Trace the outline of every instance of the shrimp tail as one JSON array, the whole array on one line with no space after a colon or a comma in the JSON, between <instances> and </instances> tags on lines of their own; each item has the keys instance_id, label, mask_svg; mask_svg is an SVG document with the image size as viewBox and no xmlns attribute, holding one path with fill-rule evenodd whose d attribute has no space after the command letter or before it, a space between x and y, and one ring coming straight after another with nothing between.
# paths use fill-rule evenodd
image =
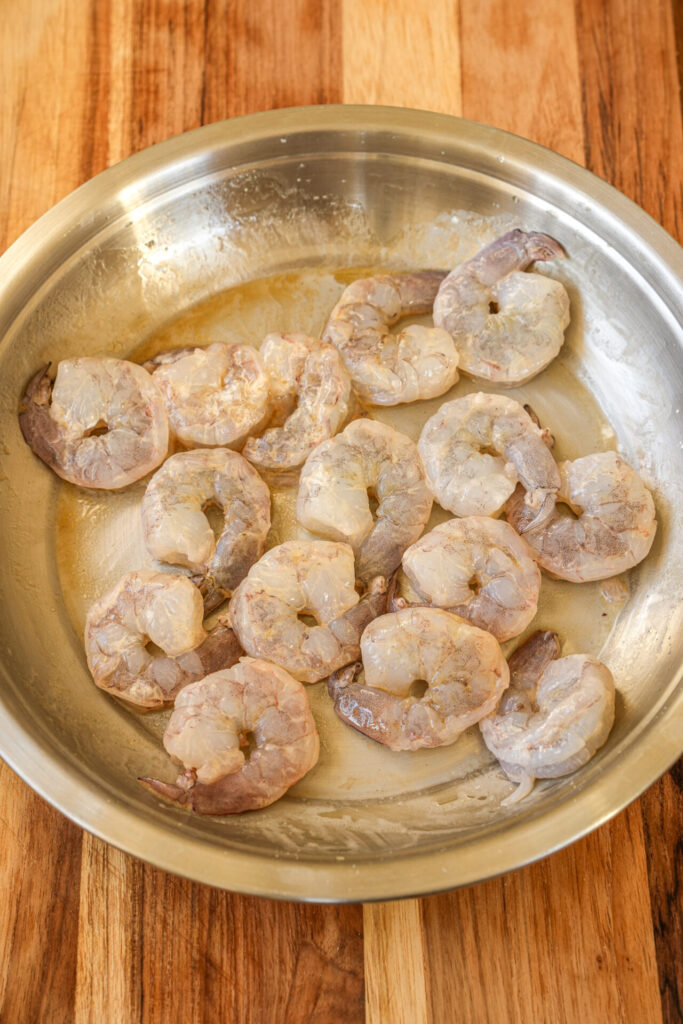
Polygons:
<instances>
[{"instance_id":1,"label":"shrimp tail","mask_svg":"<svg viewBox=\"0 0 683 1024\"><path fill-rule=\"evenodd\" d=\"M24 439L34 453L53 469L56 465L59 458L56 449L59 439L59 428L50 415L50 407L53 383L48 374L51 365L49 362L39 370L29 382L20 406L19 415L19 423Z\"/></svg>"},{"instance_id":2,"label":"shrimp tail","mask_svg":"<svg viewBox=\"0 0 683 1024\"><path fill-rule=\"evenodd\" d=\"M435 298L442 283L447 275L446 271L427 270L413 273L402 273L394 275L394 279L400 299L402 315L413 315L431 313Z\"/></svg>"},{"instance_id":3,"label":"shrimp tail","mask_svg":"<svg viewBox=\"0 0 683 1024\"><path fill-rule=\"evenodd\" d=\"M193 772L184 772L179 778L179 782L187 780L187 789L184 785L168 783L149 777L141 777L137 780L151 792L171 802L184 809L203 815L215 815L219 816L257 809L268 805L280 796L280 792L270 792L265 780L254 777L248 783L238 770L210 783L203 783L196 780Z\"/></svg>"},{"instance_id":4,"label":"shrimp tail","mask_svg":"<svg viewBox=\"0 0 683 1024\"><path fill-rule=\"evenodd\" d=\"M510 806L519 802L529 795L534 787L535 779L533 775L525 775L520 778L510 779L518 784L517 788L507 797L501 801L501 806Z\"/></svg>"},{"instance_id":5,"label":"shrimp tail","mask_svg":"<svg viewBox=\"0 0 683 1024\"><path fill-rule=\"evenodd\" d=\"M350 649L356 650L362 634L369 623L386 611L387 603L387 580L380 575L371 580L365 594L358 603L340 617L329 624L329 628L339 641Z\"/></svg>"},{"instance_id":6,"label":"shrimp tail","mask_svg":"<svg viewBox=\"0 0 683 1024\"><path fill-rule=\"evenodd\" d=\"M548 235L537 232L525 232L519 229L514 229L489 244L469 261L453 271L451 277L460 275L466 267L474 279L485 285L493 285L512 272L525 270L533 261L547 261L566 255L559 242Z\"/></svg>"},{"instance_id":7,"label":"shrimp tail","mask_svg":"<svg viewBox=\"0 0 683 1024\"><path fill-rule=\"evenodd\" d=\"M524 522L516 527L521 534L541 526L549 519L555 509L556 501L556 491L543 491L539 490L526 495L523 502L524 510ZM539 506L535 505L540 496ZM532 500L527 503L531 494Z\"/></svg>"},{"instance_id":8,"label":"shrimp tail","mask_svg":"<svg viewBox=\"0 0 683 1024\"><path fill-rule=\"evenodd\" d=\"M523 406L524 410L533 422L541 431L541 438L548 449L552 451L555 444L555 438L548 428L543 428L540 420L533 407L529 404L524 404Z\"/></svg>"},{"instance_id":9,"label":"shrimp tail","mask_svg":"<svg viewBox=\"0 0 683 1024\"><path fill-rule=\"evenodd\" d=\"M522 679L535 683L539 680L550 662L559 657L560 647L558 635L552 631L536 631L522 644L515 650L508 660L511 677L511 685L519 686Z\"/></svg>"},{"instance_id":10,"label":"shrimp tail","mask_svg":"<svg viewBox=\"0 0 683 1024\"><path fill-rule=\"evenodd\" d=\"M538 232L527 233L524 239L524 248L529 262L538 261L546 261L566 257L566 252L560 243L549 235Z\"/></svg>"},{"instance_id":11,"label":"shrimp tail","mask_svg":"<svg viewBox=\"0 0 683 1024\"><path fill-rule=\"evenodd\" d=\"M397 595L398 583L398 571L392 575L387 592L387 610L390 612L396 612L404 609L408 606L408 602L402 597Z\"/></svg>"},{"instance_id":12,"label":"shrimp tail","mask_svg":"<svg viewBox=\"0 0 683 1024\"><path fill-rule=\"evenodd\" d=\"M229 668L236 664L244 654L243 649L226 618L218 621L205 640L194 652L199 657L204 675L208 675L220 670Z\"/></svg>"},{"instance_id":13,"label":"shrimp tail","mask_svg":"<svg viewBox=\"0 0 683 1024\"><path fill-rule=\"evenodd\" d=\"M358 661L338 670L331 674L328 679L328 693L335 701L343 690L354 682L359 674L363 667L362 662Z\"/></svg>"},{"instance_id":14,"label":"shrimp tail","mask_svg":"<svg viewBox=\"0 0 683 1024\"><path fill-rule=\"evenodd\" d=\"M169 783L150 777L139 777L138 780L142 786L152 793L180 806L189 808L192 806L191 791L183 788L177 784Z\"/></svg>"},{"instance_id":15,"label":"shrimp tail","mask_svg":"<svg viewBox=\"0 0 683 1024\"><path fill-rule=\"evenodd\" d=\"M202 574L194 574L190 578L200 591L204 602L205 616L213 611L231 597L231 591L221 587L210 577Z\"/></svg>"}]
</instances>

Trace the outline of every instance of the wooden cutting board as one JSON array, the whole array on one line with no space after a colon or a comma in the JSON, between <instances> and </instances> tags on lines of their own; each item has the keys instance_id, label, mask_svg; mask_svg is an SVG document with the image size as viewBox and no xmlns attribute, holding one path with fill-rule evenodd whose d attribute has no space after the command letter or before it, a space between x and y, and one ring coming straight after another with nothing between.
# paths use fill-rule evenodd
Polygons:
<instances>
[{"instance_id":1,"label":"wooden cutting board","mask_svg":"<svg viewBox=\"0 0 683 1024\"><path fill-rule=\"evenodd\" d=\"M683 1021L683 774L680 764L624 813L582 841L534 866L476 887L422 900L341 908L298 905L235 896L165 875L85 834L41 801L5 766L0 767L0 882L0 1020L9 1024L227 1022L440 1024L447 1022L600 1024ZM679 240L683 235L681 190L683 154L676 39L680 47L683 10L674 0L428 0L232 0L3 0L0 11L0 251L36 218L81 182L131 153L200 124L273 107L332 102L382 103L420 107L469 117L531 138L588 167L633 198Z\"/></svg>"}]
</instances>

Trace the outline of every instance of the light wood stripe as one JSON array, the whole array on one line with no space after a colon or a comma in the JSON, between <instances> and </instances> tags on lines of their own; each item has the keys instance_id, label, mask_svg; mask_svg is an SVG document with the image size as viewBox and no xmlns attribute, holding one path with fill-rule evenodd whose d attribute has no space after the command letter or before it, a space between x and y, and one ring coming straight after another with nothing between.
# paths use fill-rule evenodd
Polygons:
<instances>
[{"instance_id":1,"label":"light wood stripe","mask_svg":"<svg viewBox=\"0 0 683 1024\"><path fill-rule=\"evenodd\" d=\"M459 115L462 109L460 53L458 26L458 0L430 0L428 9L411 0L342 0L343 16L343 98L345 103L370 103L412 107Z\"/></svg>"},{"instance_id":2,"label":"light wood stripe","mask_svg":"<svg viewBox=\"0 0 683 1024\"><path fill-rule=\"evenodd\" d=\"M140 923L139 902L143 865L85 832L83 839L80 884L79 930L74 1024L119 1024L140 1019L142 995L140 965Z\"/></svg>"},{"instance_id":3,"label":"light wood stripe","mask_svg":"<svg viewBox=\"0 0 683 1024\"><path fill-rule=\"evenodd\" d=\"M365 905L363 913L365 956L366 1024L428 1024L425 960L423 945L422 900L405 900Z\"/></svg>"}]
</instances>

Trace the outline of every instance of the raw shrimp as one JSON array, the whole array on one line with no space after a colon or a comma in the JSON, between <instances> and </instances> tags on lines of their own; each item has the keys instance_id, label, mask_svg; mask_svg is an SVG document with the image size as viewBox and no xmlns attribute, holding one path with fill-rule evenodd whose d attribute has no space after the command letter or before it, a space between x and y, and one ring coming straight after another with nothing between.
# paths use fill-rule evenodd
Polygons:
<instances>
[{"instance_id":1,"label":"raw shrimp","mask_svg":"<svg viewBox=\"0 0 683 1024\"><path fill-rule=\"evenodd\" d=\"M198 576L195 581L210 600L204 604L208 611L232 592L263 552L270 525L270 492L258 474L242 456L228 449L198 449L171 456L150 480L142 502L142 521L146 545L152 555L162 561L185 566ZM216 505L224 512L224 524L218 541L204 512L209 505Z\"/></svg>"},{"instance_id":2,"label":"raw shrimp","mask_svg":"<svg viewBox=\"0 0 683 1024\"><path fill-rule=\"evenodd\" d=\"M92 606L87 615L85 627L85 646L88 666L95 682L99 687L133 704L146 708L158 708L170 703L184 686L216 670L234 664L243 652L227 622L221 620L207 636L202 624L204 611L201 593L186 576L138 571L126 574L114 588ZM162 649L167 657L152 655L145 647L150 641Z\"/></svg>"},{"instance_id":3,"label":"raw shrimp","mask_svg":"<svg viewBox=\"0 0 683 1024\"><path fill-rule=\"evenodd\" d=\"M204 348L182 349L163 354L145 365L152 368L156 365L153 376L164 397L171 427L178 439L187 446L225 446L239 448L250 434L259 432L270 414L268 377L258 351L249 345L214 343Z\"/></svg>"},{"instance_id":4,"label":"raw shrimp","mask_svg":"<svg viewBox=\"0 0 683 1024\"><path fill-rule=\"evenodd\" d=\"M608 668L591 655L577 654L558 659L559 645L556 633L536 632L509 659L511 683L496 712L479 723L485 743L510 779L520 784L517 790L502 803L509 804L519 801L531 791L535 778L553 778L568 774L586 763L606 740L613 724L615 711L614 681Z\"/></svg>"},{"instance_id":5,"label":"raw shrimp","mask_svg":"<svg viewBox=\"0 0 683 1024\"><path fill-rule=\"evenodd\" d=\"M112 490L125 487L143 477L161 463L167 454L169 434L167 417L162 397L151 376L137 364L118 359L82 357L59 362L54 386L48 376L49 365L40 370L28 385L19 418L23 436L33 451L62 479L84 487Z\"/></svg>"},{"instance_id":6,"label":"raw shrimp","mask_svg":"<svg viewBox=\"0 0 683 1024\"><path fill-rule=\"evenodd\" d=\"M394 750L414 750L453 743L463 731L494 710L509 681L508 667L497 642L489 633L472 626L444 610L420 607L411 608L381 616L369 624L361 639L362 662L336 673L329 681L328 689L335 702L335 711L348 725ZM423 696L410 695L414 683L427 685ZM355 676L364 666L365 684L355 682Z\"/></svg>"},{"instance_id":7,"label":"raw shrimp","mask_svg":"<svg viewBox=\"0 0 683 1024\"><path fill-rule=\"evenodd\" d=\"M289 541L269 550L251 569L234 594L229 607L230 621L244 649L253 657L263 657L280 665L302 682L316 682L358 657L360 636L369 621L384 610L386 602L386 585L383 579L374 580L362 601L356 591L353 552L348 545L325 541L303 542ZM317 624L309 624L298 616L312 617Z\"/></svg>"},{"instance_id":8,"label":"raw shrimp","mask_svg":"<svg viewBox=\"0 0 683 1024\"><path fill-rule=\"evenodd\" d=\"M452 334L458 354L460 370L476 380L507 386L521 384L539 373L556 357L564 341L564 332L569 323L569 299L565 288L560 282L538 274L521 272L534 260L551 260L565 255L562 247L549 235L512 230L487 246L471 259L453 270L441 284L434 305L434 324Z\"/></svg>"},{"instance_id":9,"label":"raw shrimp","mask_svg":"<svg viewBox=\"0 0 683 1024\"><path fill-rule=\"evenodd\" d=\"M524 508L524 492L520 487L507 504L507 518L517 530L526 529L525 536L539 565L551 576L576 582L582 582L607 578L626 571L644 559L652 546L657 526L652 496L636 472L615 452L609 451L559 463L561 482L558 499L575 513L576 518L565 516L559 504L549 519L537 529L528 529L529 512Z\"/></svg>"},{"instance_id":10,"label":"raw shrimp","mask_svg":"<svg viewBox=\"0 0 683 1024\"><path fill-rule=\"evenodd\" d=\"M316 445L337 433L349 416L351 410L352 392L350 379L337 350L332 346L301 334L271 334L266 337L260 350L270 380L271 398L281 422L270 426L261 436L248 438L242 454L256 465L272 471L290 470L301 466Z\"/></svg>"},{"instance_id":11,"label":"raw shrimp","mask_svg":"<svg viewBox=\"0 0 683 1024\"><path fill-rule=\"evenodd\" d=\"M458 379L458 356L455 345L448 331L439 328L410 325L397 335L389 334L389 327L402 317L431 312L436 293L445 274L436 270L414 273L399 273L358 280L349 285L334 308L323 333L323 340L331 343L338 349L351 376L354 388L361 399L372 405L392 405L436 397L446 392Z\"/></svg>"},{"instance_id":12,"label":"raw shrimp","mask_svg":"<svg viewBox=\"0 0 683 1024\"><path fill-rule=\"evenodd\" d=\"M415 444L406 436L377 421L362 419L353 422L338 436L320 445L308 458L301 473L297 507L297 518L309 530L351 545L357 556L357 576L366 582L377 576L389 576L399 565L404 550L419 537L430 515L432 500ZM368 492L376 498L378 504L373 521Z\"/></svg>"},{"instance_id":13,"label":"raw shrimp","mask_svg":"<svg viewBox=\"0 0 683 1024\"><path fill-rule=\"evenodd\" d=\"M418 445L430 487L441 506L459 516L478 515L498 515L519 480L525 487L524 503L530 514L527 528L545 521L553 510L560 481L557 465L544 440L546 434L537 427L519 403L507 397L495 394L475 393L444 404L424 425Z\"/></svg>"},{"instance_id":14,"label":"raw shrimp","mask_svg":"<svg viewBox=\"0 0 683 1024\"><path fill-rule=\"evenodd\" d=\"M278 799L317 763L319 752L319 738L304 687L280 667L258 659L244 657L231 668L216 672L187 687L179 694L163 738L164 746L173 759L186 768L174 785L150 778L139 779L151 791L200 814L224 815L266 807ZM244 754L251 736L254 744L249 754Z\"/></svg>"},{"instance_id":15,"label":"raw shrimp","mask_svg":"<svg viewBox=\"0 0 683 1024\"><path fill-rule=\"evenodd\" d=\"M444 608L489 632L501 642L518 635L526 628L536 613L541 577L528 545L508 523L485 517L469 517L461 519L453 519L437 526L405 551L402 562L404 571L420 595L433 606Z\"/></svg>"}]
</instances>

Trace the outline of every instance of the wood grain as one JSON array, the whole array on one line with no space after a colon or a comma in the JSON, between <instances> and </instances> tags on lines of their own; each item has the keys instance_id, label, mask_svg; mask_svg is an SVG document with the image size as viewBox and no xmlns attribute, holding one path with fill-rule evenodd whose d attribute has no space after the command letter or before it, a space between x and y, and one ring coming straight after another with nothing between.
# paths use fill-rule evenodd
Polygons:
<instances>
[{"instance_id":1,"label":"wood grain","mask_svg":"<svg viewBox=\"0 0 683 1024\"><path fill-rule=\"evenodd\" d=\"M46 1021L56 1024L71 1024L76 981L76 948L79 929L78 902L78 881L81 852L81 831L29 790L6 766L0 762L0 821L2 828L0 851L0 1021L7 1024Z\"/></svg>"},{"instance_id":2,"label":"wood grain","mask_svg":"<svg viewBox=\"0 0 683 1024\"><path fill-rule=\"evenodd\" d=\"M582 842L531 867L480 886L424 900L425 946L432 1021L440 1021L447 1007L458 1005L458 1024L474 1024L484 1020L554 1024L558 1021L658 1022L661 1018L648 895L642 884L625 885L625 858L632 878L645 864L641 853L634 864L631 852L640 823L637 809L619 817L613 829L601 829Z\"/></svg>"},{"instance_id":3,"label":"wood grain","mask_svg":"<svg viewBox=\"0 0 683 1024\"><path fill-rule=\"evenodd\" d=\"M421 909L423 900L412 900L366 905L364 912L366 1007L366 1024L380 1024L384 1021L390 1021L394 1024L428 1024L425 953L423 945L424 933Z\"/></svg>"},{"instance_id":4,"label":"wood grain","mask_svg":"<svg viewBox=\"0 0 683 1024\"><path fill-rule=\"evenodd\" d=\"M462 47L462 74L463 116L516 133L546 146L578 162L583 162L584 143L574 5L573 0L554 0L553 4L538 0L530 0L522 4L511 4L460 0L461 32L468 45Z\"/></svg>"},{"instance_id":5,"label":"wood grain","mask_svg":"<svg viewBox=\"0 0 683 1024\"><path fill-rule=\"evenodd\" d=\"M428 18L423 8L410 0L343 0L343 98L345 103L369 103L411 107L459 115L462 108L460 54L460 37L458 31L458 0L430 0Z\"/></svg>"},{"instance_id":6,"label":"wood grain","mask_svg":"<svg viewBox=\"0 0 683 1024\"><path fill-rule=\"evenodd\" d=\"M315 907L240 897L168 875L123 854L88 835L83 844L75 1024L118 1024L122 1021L156 1022L199 1021L215 1024L230 1021L258 1024L271 1020L291 1024L304 1020L321 1024L328 1021L354 1022L363 1020L362 908Z\"/></svg>"},{"instance_id":7,"label":"wood grain","mask_svg":"<svg viewBox=\"0 0 683 1024\"><path fill-rule=\"evenodd\" d=\"M0 766L0 880L0 1022L101 1022L163 1024L174 1021L302 1022L468 1022L683 1022L683 777L680 764L625 813L580 843L532 867L489 883L425 900L357 907L313 907L240 897L168 876L85 835L31 793L5 766ZM67 192L108 165L163 138L220 118L289 105L342 101L408 105L462 115L522 134L585 164L630 195L680 240L682 232L683 139L675 39L683 24L680 6L669 0L526 0L431 0L427 10L403 0L199 0L29 0L1 5L0 62L0 250Z\"/></svg>"},{"instance_id":8,"label":"wood grain","mask_svg":"<svg viewBox=\"0 0 683 1024\"><path fill-rule=\"evenodd\" d=\"M582 101L586 131L586 163L589 168L610 182L643 207L676 237L683 235L683 134L678 74L675 51L671 43L675 36L672 6L665 2L636 4L631 0L613 0L597 5L589 0L577 0L577 29L580 46Z\"/></svg>"}]
</instances>

